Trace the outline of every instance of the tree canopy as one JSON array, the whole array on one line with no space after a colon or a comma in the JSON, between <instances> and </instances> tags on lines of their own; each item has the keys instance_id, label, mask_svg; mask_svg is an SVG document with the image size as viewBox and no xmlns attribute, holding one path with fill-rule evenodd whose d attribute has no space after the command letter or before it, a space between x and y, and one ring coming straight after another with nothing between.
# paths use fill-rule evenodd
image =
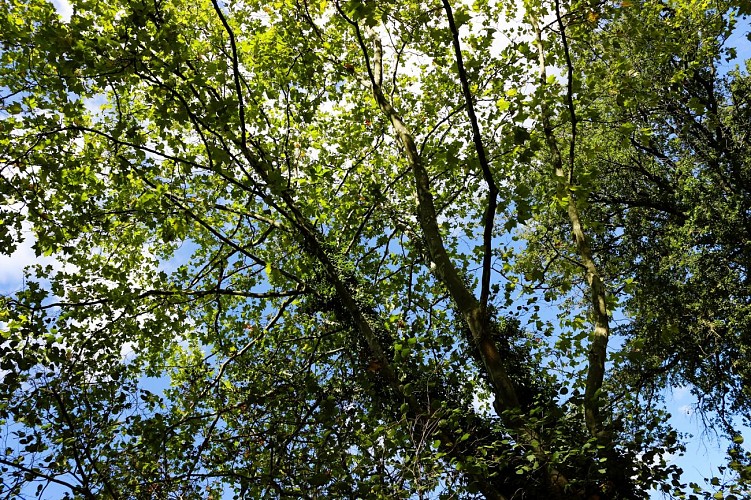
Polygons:
<instances>
[{"instance_id":1,"label":"tree canopy","mask_svg":"<svg viewBox=\"0 0 751 500\"><path fill-rule=\"evenodd\" d=\"M23 286L0 297L0 415L5 452L0 458L4 498L61 491L72 498L647 498L654 488L678 498L741 498L750 494L751 460L739 432L751 416L751 78L728 41L751 4L721 0L640 0L491 2L328 0L75 0L68 20L45 0L10 0L0 3L0 250L9 255L27 238L40 260L26 270ZM669 457L682 452L683 436L670 426L661 395L677 386L692 388L703 416L731 441L727 464L709 492L685 481Z\"/></svg>"}]
</instances>

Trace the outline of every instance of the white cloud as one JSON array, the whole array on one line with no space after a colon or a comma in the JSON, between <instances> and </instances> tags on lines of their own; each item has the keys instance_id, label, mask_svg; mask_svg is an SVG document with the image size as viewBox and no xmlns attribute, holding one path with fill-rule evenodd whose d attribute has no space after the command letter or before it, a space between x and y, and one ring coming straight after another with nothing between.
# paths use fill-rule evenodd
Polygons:
<instances>
[{"instance_id":1,"label":"white cloud","mask_svg":"<svg viewBox=\"0 0 751 500\"><path fill-rule=\"evenodd\" d=\"M52 2L59 15L60 15L64 22L68 22L73 14L73 10L72 6L68 0L52 0Z\"/></svg>"},{"instance_id":2,"label":"white cloud","mask_svg":"<svg viewBox=\"0 0 751 500\"><path fill-rule=\"evenodd\" d=\"M36 264L51 264L56 267L57 261L51 257L37 257L33 247L35 240L31 232L25 228L22 232L24 239L12 254L8 255L4 254L0 254L0 292L7 293L16 291L23 286L24 270L29 266Z\"/></svg>"},{"instance_id":3,"label":"white cloud","mask_svg":"<svg viewBox=\"0 0 751 500\"><path fill-rule=\"evenodd\" d=\"M492 410L495 399L495 394L490 394L485 391L476 391L473 396L472 407L476 413L485 416L490 416L493 412Z\"/></svg>"},{"instance_id":4,"label":"white cloud","mask_svg":"<svg viewBox=\"0 0 751 500\"><path fill-rule=\"evenodd\" d=\"M136 343L129 341L122 344L121 349L120 355L123 362L127 362L133 360L136 356Z\"/></svg>"}]
</instances>

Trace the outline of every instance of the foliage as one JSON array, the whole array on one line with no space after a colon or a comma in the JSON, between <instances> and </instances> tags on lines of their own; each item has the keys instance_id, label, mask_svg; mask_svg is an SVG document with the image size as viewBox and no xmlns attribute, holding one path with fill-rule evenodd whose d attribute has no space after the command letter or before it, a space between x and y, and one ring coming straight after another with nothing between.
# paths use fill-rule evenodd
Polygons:
<instances>
[{"instance_id":1,"label":"foliage","mask_svg":"<svg viewBox=\"0 0 751 500\"><path fill-rule=\"evenodd\" d=\"M748 457L733 419L749 415L749 257L751 80L741 68L722 75L718 66L733 53L725 42L749 7L721 1L526 2L520 5L361 1L77 0L67 21L43 0L13 0L0 5L1 242L8 255L31 236L37 257L54 257L29 268L22 288L2 299L0 413L7 450L0 463L6 497L57 488L77 498L351 498L646 498L651 487L686 496L679 469L665 460L684 446L657 402L664 389L689 384L708 418L717 418L733 441L727 471L714 495L748 493ZM613 311L626 311L630 320L613 329Z\"/></svg>"}]
</instances>

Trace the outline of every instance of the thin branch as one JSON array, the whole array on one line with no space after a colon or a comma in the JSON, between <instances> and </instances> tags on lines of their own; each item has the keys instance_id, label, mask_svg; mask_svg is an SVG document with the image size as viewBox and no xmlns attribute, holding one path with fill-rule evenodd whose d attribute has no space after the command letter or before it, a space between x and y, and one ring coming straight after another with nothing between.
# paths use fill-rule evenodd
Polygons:
<instances>
[{"instance_id":1,"label":"thin branch","mask_svg":"<svg viewBox=\"0 0 751 500\"><path fill-rule=\"evenodd\" d=\"M465 67L464 67L458 31L450 4L448 0L443 0L443 5L445 10L452 35L452 39L458 71L468 115L473 133L473 141L479 162L482 169L484 179L488 187L487 206L484 215L483 256L480 303L484 312L486 312L490 289L492 250L492 237L495 213L497 208L498 189L493 178L486 155L478 122L474 107L473 97L469 85Z\"/></svg>"},{"instance_id":2,"label":"thin branch","mask_svg":"<svg viewBox=\"0 0 751 500\"><path fill-rule=\"evenodd\" d=\"M465 105L463 104L453 110L446 116L438 121L425 136L420 147L420 155L422 156L424 152L428 140L438 128L449 120L453 116L459 112L463 109Z\"/></svg>"},{"instance_id":3,"label":"thin branch","mask_svg":"<svg viewBox=\"0 0 751 500\"><path fill-rule=\"evenodd\" d=\"M238 102L238 111L240 123L241 135L241 145L243 149L247 149L247 133L245 121L245 107L242 90L242 86L240 77L239 60L235 39L235 35L219 5L217 0L211 0L217 14L229 37L232 55L231 56L233 68L233 76Z\"/></svg>"},{"instance_id":4,"label":"thin branch","mask_svg":"<svg viewBox=\"0 0 751 500\"><path fill-rule=\"evenodd\" d=\"M599 270L594 260L591 248L580 217L575 195L572 189L571 172L568 177L564 171L564 161L551 122L551 110L543 98L542 103L542 124L547 146L551 154L554 168L554 174L558 182L559 190L558 195L567 198L567 211L577 250L586 268L586 277L590 291L590 301L595 324L588 355L588 367L586 379L584 402L585 421L588 429L594 437L605 439L600 411L601 390L604 378L607 355L607 347L610 331L606 292ZM535 33L536 43L538 47L538 57L540 86L547 85L545 50L541 29L535 16L530 13L529 18ZM568 86L567 101L573 106L572 86ZM572 73L571 60L567 59L568 71ZM574 152L575 144L570 144L570 151ZM566 37L565 30L559 36ZM568 160L573 163L573 157Z\"/></svg>"},{"instance_id":5,"label":"thin branch","mask_svg":"<svg viewBox=\"0 0 751 500\"><path fill-rule=\"evenodd\" d=\"M107 492L110 498L115 500L120 497L115 491L109 480L100 472L99 468L92 457L88 446L76 437L72 452L76 463L86 488L87 492L92 493L89 487L90 479L84 472L84 464L76 448L80 445L86 458L94 472L102 482L104 488ZM44 392L50 392L57 405L64 420L75 437L76 427L59 393L53 389L47 389Z\"/></svg>"},{"instance_id":6,"label":"thin branch","mask_svg":"<svg viewBox=\"0 0 751 500\"><path fill-rule=\"evenodd\" d=\"M0 464L8 466L22 471L26 474L38 478L69 488L73 492L82 495L87 498L92 499L97 498L86 488L75 485L57 478L56 477L11 461L0 458Z\"/></svg>"},{"instance_id":7,"label":"thin branch","mask_svg":"<svg viewBox=\"0 0 751 500\"><path fill-rule=\"evenodd\" d=\"M306 292L299 290L256 292L250 292L218 288L207 290L149 290L141 293L133 299L138 300L150 297L179 296L187 296L199 298L210 296L231 296L258 299L262 299L292 297L298 297ZM101 298L91 300L75 302L60 301L31 308L29 310L38 311L56 308L75 307L84 307L109 303L113 299L109 298ZM9 301L16 305L24 305L14 300Z\"/></svg>"},{"instance_id":8,"label":"thin branch","mask_svg":"<svg viewBox=\"0 0 751 500\"><path fill-rule=\"evenodd\" d=\"M571 127L571 137L569 143L569 164L568 183L573 183L575 160L575 149L577 137L577 118L573 98L573 83L574 78L573 71L573 66L570 55L568 40L562 18L560 8L560 0L555 0L555 4L556 16L562 42L567 71L567 88L566 97L567 105L569 110Z\"/></svg>"}]
</instances>

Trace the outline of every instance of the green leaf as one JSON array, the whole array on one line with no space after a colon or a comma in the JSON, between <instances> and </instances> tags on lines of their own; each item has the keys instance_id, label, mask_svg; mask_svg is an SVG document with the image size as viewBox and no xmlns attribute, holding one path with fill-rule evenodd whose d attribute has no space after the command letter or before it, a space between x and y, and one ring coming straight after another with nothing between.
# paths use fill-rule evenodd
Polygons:
<instances>
[{"instance_id":1,"label":"green leaf","mask_svg":"<svg viewBox=\"0 0 751 500\"><path fill-rule=\"evenodd\" d=\"M469 13L466 9L462 8L457 8L454 12L454 21L457 28L465 24L469 21L471 17Z\"/></svg>"}]
</instances>

